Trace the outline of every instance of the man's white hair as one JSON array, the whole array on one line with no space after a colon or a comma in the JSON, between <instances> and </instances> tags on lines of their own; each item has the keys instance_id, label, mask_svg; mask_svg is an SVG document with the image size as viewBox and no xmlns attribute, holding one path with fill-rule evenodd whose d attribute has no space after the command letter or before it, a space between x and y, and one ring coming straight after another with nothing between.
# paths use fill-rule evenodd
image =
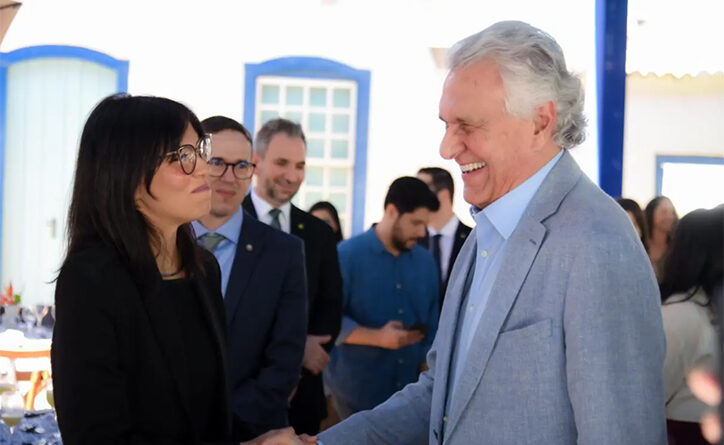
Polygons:
<instances>
[{"instance_id":1,"label":"man's white hair","mask_svg":"<svg viewBox=\"0 0 724 445\"><path fill-rule=\"evenodd\" d=\"M548 34L526 23L518 21L504 21L493 25L456 43L448 52L448 61L451 71L471 65L484 58L488 58L498 63L505 90L505 108L507 113L517 118L530 118L536 108L549 101L555 101L557 108L557 126L553 134L554 142L564 148L571 148L582 143L585 138L586 119L583 114L584 95L580 80L567 70L563 52L555 40Z\"/></svg>"}]
</instances>

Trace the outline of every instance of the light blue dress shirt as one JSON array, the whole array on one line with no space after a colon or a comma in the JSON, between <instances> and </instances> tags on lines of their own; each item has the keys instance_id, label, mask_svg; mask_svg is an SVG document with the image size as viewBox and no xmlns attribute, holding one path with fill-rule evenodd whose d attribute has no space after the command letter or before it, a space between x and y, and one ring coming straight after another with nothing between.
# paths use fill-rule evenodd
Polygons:
<instances>
[{"instance_id":1,"label":"light blue dress shirt","mask_svg":"<svg viewBox=\"0 0 724 445\"><path fill-rule=\"evenodd\" d=\"M460 309L457 341L453 355L448 394L448 408L453 395L456 382L464 367L470 346L483 313L491 296L491 290L501 266L508 240L518 224L527 207L548 174L563 154L562 149L557 155L526 181L481 210L475 207L470 209L476 222L476 254L474 273L469 292L463 302L464 306Z\"/></svg>"},{"instance_id":2,"label":"light blue dress shirt","mask_svg":"<svg viewBox=\"0 0 724 445\"><path fill-rule=\"evenodd\" d=\"M226 240L222 241L212 252L216 258L220 266L222 283L222 292L225 297L231 271L240 235L243 222L243 210L240 206L238 211L225 223L213 232L224 236ZM193 221L192 223L197 239L197 240L210 231L198 221Z\"/></svg>"}]
</instances>

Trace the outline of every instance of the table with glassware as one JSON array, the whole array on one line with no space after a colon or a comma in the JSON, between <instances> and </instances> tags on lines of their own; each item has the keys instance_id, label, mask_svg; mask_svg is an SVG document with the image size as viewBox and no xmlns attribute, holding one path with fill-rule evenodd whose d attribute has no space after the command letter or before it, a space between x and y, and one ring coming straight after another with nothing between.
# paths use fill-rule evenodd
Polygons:
<instances>
[{"instance_id":1,"label":"table with glassware","mask_svg":"<svg viewBox=\"0 0 724 445\"><path fill-rule=\"evenodd\" d=\"M61 440L54 414L50 358L52 326L44 326L40 324L41 317L29 317L16 319L15 311L11 311L12 319L6 311L0 326L0 419L0 444L60 444Z\"/></svg>"}]
</instances>

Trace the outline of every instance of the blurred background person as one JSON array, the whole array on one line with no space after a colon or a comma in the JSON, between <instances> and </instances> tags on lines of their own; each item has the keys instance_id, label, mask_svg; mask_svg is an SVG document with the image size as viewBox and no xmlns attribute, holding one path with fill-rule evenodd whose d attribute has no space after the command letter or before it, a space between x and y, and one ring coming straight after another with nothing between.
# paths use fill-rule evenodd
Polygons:
<instances>
[{"instance_id":1,"label":"blurred background person","mask_svg":"<svg viewBox=\"0 0 724 445\"><path fill-rule=\"evenodd\" d=\"M212 192L210 213L192 223L199 242L215 255L219 263L229 337L229 361L233 411L244 424L239 427L247 432L241 439L249 439L273 429L288 426L288 401L299 379L307 329L307 296L303 244L300 239L262 223L243 210L241 204L250 186L253 171L251 134L239 122L224 116L213 116L201 122L205 131L213 136L214 149L209 164L210 185Z\"/></svg>"},{"instance_id":2,"label":"blurred background person","mask_svg":"<svg viewBox=\"0 0 724 445\"><path fill-rule=\"evenodd\" d=\"M678 216L670 199L664 196L658 196L650 201L644 210L649 237L647 243L649 256L658 280L661 281L661 275L668 247Z\"/></svg>"},{"instance_id":3,"label":"blurred background person","mask_svg":"<svg viewBox=\"0 0 724 445\"><path fill-rule=\"evenodd\" d=\"M344 238L337 209L330 202L324 201L319 201L310 207L308 213L309 213L327 223L331 228L335 236L337 243L341 242Z\"/></svg>"},{"instance_id":4,"label":"blurred background person","mask_svg":"<svg viewBox=\"0 0 724 445\"><path fill-rule=\"evenodd\" d=\"M324 394L322 373L329 363L329 355L340 329L342 313L342 279L340 274L335 237L330 227L322 221L293 205L291 201L298 191L305 178L307 144L301 125L286 119L278 118L267 121L257 132L252 160L256 165L255 173L256 183L241 205L249 214L266 224L302 239L304 243L308 298L308 327L304 353L302 375L290 404L289 415L290 424L297 432L311 434L319 432L321 421L327 417L327 402Z\"/></svg>"},{"instance_id":5,"label":"blurred background person","mask_svg":"<svg viewBox=\"0 0 724 445\"><path fill-rule=\"evenodd\" d=\"M336 348L332 351L330 365L324 379L332 392L337 410L342 420L359 411L373 408L409 383L416 381L419 373L425 366L425 356L435 336L438 322L438 276L435 263L430 253L416 243L424 235L430 213L436 211L439 205L437 198L422 181L412 177L403 177L395 180L386 194L383 218L374 227L339 244L339 260L343 278L343 322Z\"/></svg>"},{"instance_id":6,"label":"blurred background person","mask_svg":"<svg viewBox=\"0 0 724 445\"><path fill-rule=\"evenodd\" d=\"M460 221L453 211L454 185L453 178L447 170L437 167L427 167L419 170L416 177L423 181L437 197L440 204L438 211L431 213L425 237L420 240L420 245L428 249L432 254L437 264L440 276L439 305L441 309L444 298L450 273L457 257L464 243L472 229Z\"/></svg>"},{"instance_id":7,"label":"blurred background person","mask_svg":"<svg viewBox=\"0 0 724 445\"><path fill-rule=\"evenodd\" d=\"M648 252L648 240L649 236L648 231L648 227L644 213L638 203L634 200L626 198L618 198L617 201L622 208L626 211L647 252Z\"/></svg>"},{"instance_id":8,"label":"blurred background person","mask_svg":"<svg viewBox=\"0 0 724 445\"><path fill-rule=\"evenodd\" d=\"M213 256L197 245L190 222L209 213L211 192L207 179L211 145L197 117L185 106L165 98L118 95L103 99L90 114L82 133L68 220L69 248L56 283L56 321L51 355L57 417L63 440L66 444L149 443L229 443L235 438L228 386L225 316L221 294L219 266ZM299 443L289 428L253 443Z\"/></svg>"},{"instance_id":9,"label":"blurred background person","mask_svg":"<svg viewBox=\"0 0 724 445\"><path fill-rule=\"evenodd\" d=\"M665 263L660 287L663 304L662 313L667 342L667 351L664 367L664 381L666 397L667 425L670 445L687 445L706 444L699 428L699 421L708 409L706 404L696 399L686 381L686 375L694 366L714 369L718 338L715 326L716 312L713 305L714 290L721 285L724 275L724 206L710 210L696 210L684 216L677 225Z\"/></svg>"}]
</instances>

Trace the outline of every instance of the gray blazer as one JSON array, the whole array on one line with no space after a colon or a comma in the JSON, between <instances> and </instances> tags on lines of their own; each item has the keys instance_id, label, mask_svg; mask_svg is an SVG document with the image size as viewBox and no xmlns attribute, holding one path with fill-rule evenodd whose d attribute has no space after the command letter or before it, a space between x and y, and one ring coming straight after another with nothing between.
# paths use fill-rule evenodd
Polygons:
<instances>
[{"instance_id":1,"label":"gray blazer","mask_svg":"<svg viewBox=\"0 0 724 445\"><path fill-rule=\"evenodd\" d=\"M625 212L583 174L569 153L564 153L532 200L508 242L501 268L456 387L448 388L448 377L460 306L469 285L475 254L475 230L468 238L453 269L436 338L427 358L430 370L374 410L358 413L319 436L324 445L349 444L423 445L520 444L666 444L666 438L662 365L666 354L658 288L649 260ZM445 412L446 401L453 393L452 402Z\"/></svg>"}]
</instances>

